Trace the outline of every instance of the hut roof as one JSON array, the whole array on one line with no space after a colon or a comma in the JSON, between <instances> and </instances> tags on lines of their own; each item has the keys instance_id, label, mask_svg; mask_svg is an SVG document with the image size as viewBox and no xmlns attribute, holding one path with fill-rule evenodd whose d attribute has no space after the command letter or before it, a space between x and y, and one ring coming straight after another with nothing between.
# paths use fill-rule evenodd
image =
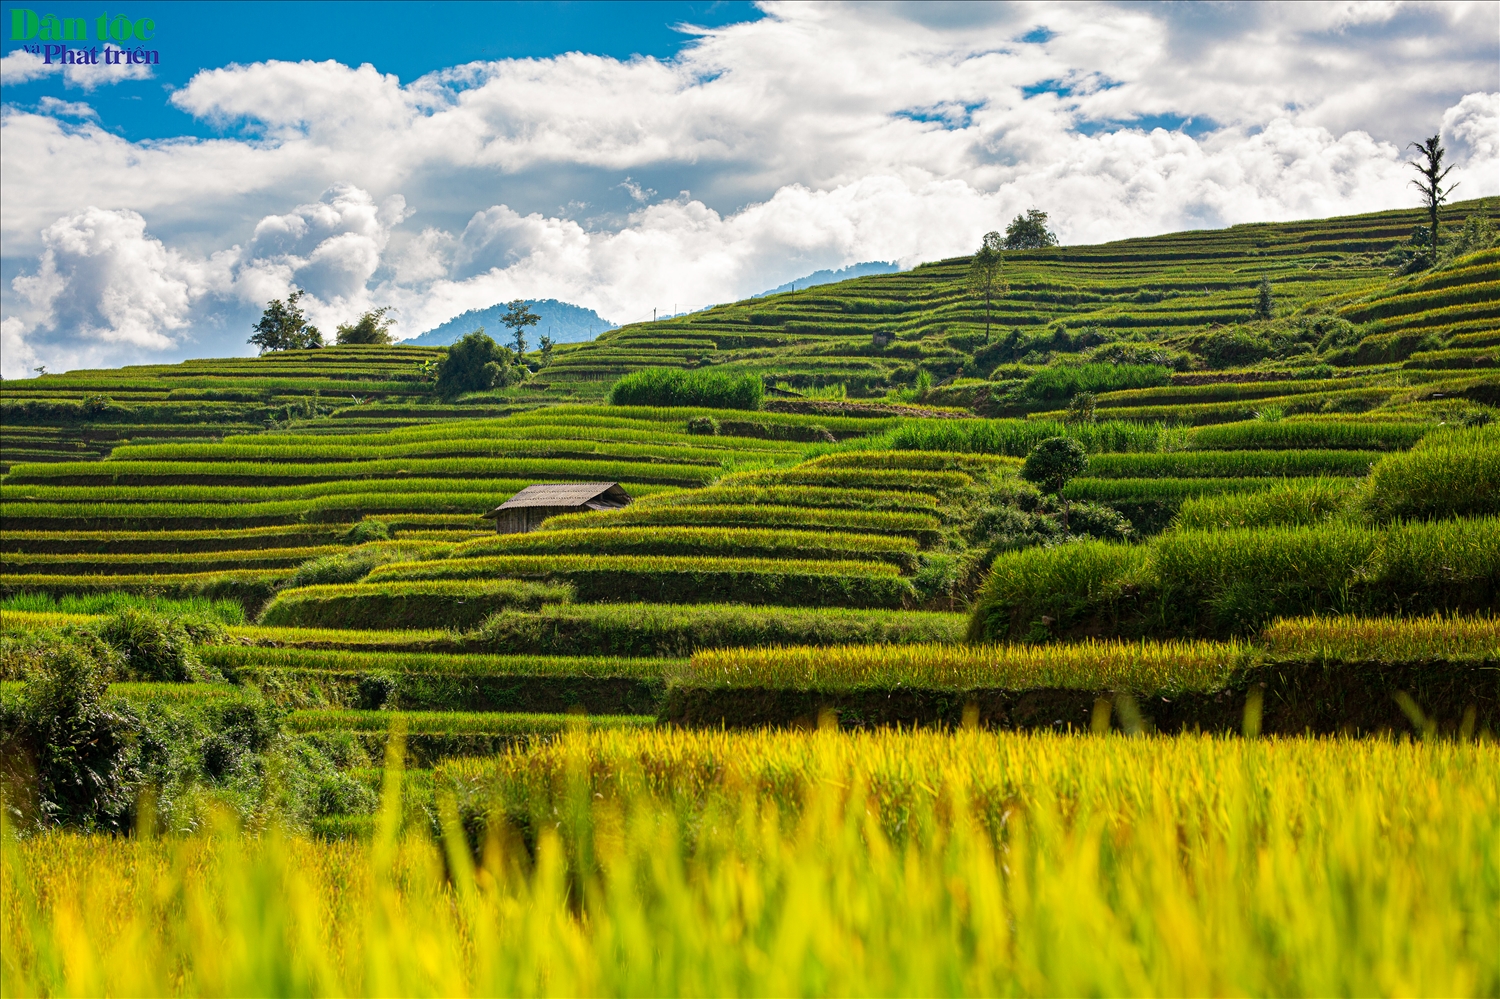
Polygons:
<instances>
[{"instance_id":1,"label":"hut roof","mask_svg":"<svg viewBox=\"0 0 1500 999\"><path fill-rule=\"evenodd\" d=\"M618 483L596 483L583 483L536 484L525 487L485 516L493 519L505 510L532 507L552 507L605 509L623 506L629 503L630 497Z\"/></svg>"}]
</instances>

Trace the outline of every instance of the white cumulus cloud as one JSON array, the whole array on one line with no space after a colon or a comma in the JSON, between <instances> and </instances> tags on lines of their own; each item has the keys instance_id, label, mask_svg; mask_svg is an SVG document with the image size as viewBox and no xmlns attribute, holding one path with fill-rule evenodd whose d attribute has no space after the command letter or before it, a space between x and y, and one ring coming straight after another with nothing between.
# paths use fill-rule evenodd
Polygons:
<instances>
[{"instance_id":1,"label":"white cumulus cloud","mask_svg":"<svg viewBox=\"0 0 1500 999\"><path fill-rule=\"evenodd\" d=\"M677 58L619 60L579 53L455 66L406 83L374 66L275 61L205 70L170 97L174 106L226 129L226 138L127 142L77 104L5 109L0 125L1 234L13 282L5 301L6 341L26 363L108 343L124 358L243 350L248 324L266 300L303 287L315 321L326 328L379 304L397 306L407 336L473 308L516 297L560 297L620 320L740 298L812 270L879 258L909 263L967 252L983 233L1032 205L1046 209L1066 242L1091 242L1188 228L1377 210L1412 203L1406 144L1441 128L1462 198L1500 193L1500 4L1314 4L765 4L766 18L702 32Z\"/></svg>"}]
</instances>

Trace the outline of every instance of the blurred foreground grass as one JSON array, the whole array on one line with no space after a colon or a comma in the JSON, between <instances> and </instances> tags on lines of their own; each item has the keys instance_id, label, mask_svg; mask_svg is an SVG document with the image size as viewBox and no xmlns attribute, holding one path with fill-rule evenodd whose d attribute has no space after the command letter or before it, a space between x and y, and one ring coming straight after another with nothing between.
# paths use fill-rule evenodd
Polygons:
<instances>
[{"instance_id":1,"label":"blurred foreground grass","mask_svg":"<svg viewBox=\"0 0 1500 999\"><path fill-rule=\"evenodd\" d=\"M489 760L452 763L436 772L439 837L401 826L400 769L390 766L378 830L369 842L314 840L272 826L245 831L225 823L190 837L5 836L3 864L3 991L5 995L944 994L1496 995L1500 985L1500 753L1493 743L1089 737L981 733L705 733L591 731Z\"/></svg>"}]
</instances>

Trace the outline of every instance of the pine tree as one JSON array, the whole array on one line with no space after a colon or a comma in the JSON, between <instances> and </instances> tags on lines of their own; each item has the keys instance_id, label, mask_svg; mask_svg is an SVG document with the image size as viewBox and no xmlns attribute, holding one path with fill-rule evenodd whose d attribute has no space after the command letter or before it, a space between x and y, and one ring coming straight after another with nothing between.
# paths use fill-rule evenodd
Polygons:
<instances>
[{"instance_id":1,"label":"pine tree","mask_svg":"<svg viewBox=\"0 0 1500 999\"><path fill-rule=\"evenodd\" d=\"M1258 288L1256 306L1256 313L1257 317L1264 320L1273 318L1274 304L1271 283L1267 277L1263 277Z\"/></svg>"}]
</instances>

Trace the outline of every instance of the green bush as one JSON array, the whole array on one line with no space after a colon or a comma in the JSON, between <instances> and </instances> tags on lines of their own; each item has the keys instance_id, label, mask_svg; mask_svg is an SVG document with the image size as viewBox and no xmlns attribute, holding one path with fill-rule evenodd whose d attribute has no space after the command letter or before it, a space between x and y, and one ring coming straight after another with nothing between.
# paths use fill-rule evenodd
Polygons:
<instances>
[{"instance_id":1,"label":"green bush","mask_svg":"<svg viewBox=\"0 0 1500 999\"><path fill-rule=\"evenodd\" d=\"M751 374L737 376L710 369L688 371L672 368L647 368L624 376L614 383L609 394L609 404L617 406L698 407L722 409L755 410L760 408L764 392L763 380Z\"/></svg>"},{"instance_id":2,"label":"green bush","mask_svg":"<svg viewBox=\"0 0 1500 999\"><path fill-rule=\"evenodd\" d=\"M98 629L99 636L107 644L121 653L125 660L124 669L129 678L142 681L165 682L185 682L190 680L197 662L193 649L193 637L180 620L161 617L135 607L125 607L102 622Z\"/></svg>"},{"instance_id":3,"label":"green bush","mask_svg":"<svg viewBox=\"0 0 1500 999\"><path fill-rule=\"evenodd\" d=\"M1431 349L1432 344L1441 347L1442 341L1431 332L1421 329L1414 331L1398 331L1367 336L1354 346L1329 355L1330 363L1344 365L1362 365L1400 362L1420 349Z\"/></svg>"},{"instance_id":4,"label":"green bush","mask_svg":"<svg viewBox=\"0 0 1500 999\"><path fill-rule=\"evenodd\" d=\"M1377 519L1471 516L1500 513L1500 424L1468 428L1447 428L1431 433L1409 452L1388 455L1375 464L1370 475L1366 509Z\"/></svg>"},{"instance_id":5,"label":"green bush","mask_svg":"<svg viewBox=\"0 0 1500 999\"><path fill-rule=\"evenodd\" d=\"M387 543L375 542L360 546L350 551L320 557L303 563L285 580L284 588L353 583L365 578L376 567L393 562L422 556L433 557L440 546L426 545L419 543Z\"/></svg>"},{"instance_id":6,"label":"green bush","mask_svg":"<svg viewBox=\"0 0 1500 999\"><path fill-rule=\"evenodd\" d=\"M354 525L344 537L345 542L355 545L361 545L368 542L390 540L390 532L387 524L378 520L362 520Z\"/></svg>"},{"instance_id":7,"label":"green bush","mask_svg":"<svg viewBox=\"0 0 1500 999\"><path fill-rule=\"evenodd\" d=\"M468 334L449 347L443 358L436 366L436 389L444 399L454 399L463 393L508 387L524 379L525 373L514 353L508 348L498 344L485 334L482 328Z\"/></svg>"},{"instance_id":8,"label":"green bush","mask_svg":"<svg viewBox=\"0 0 1500 999\"><path fill-rule=\"evenodd\" d=\"M1269 356L1273 351L1272 345L1262 338L1251 333L1237 329L1216 331L1206 336L1198 343L1196 348L1211 368L1222 369L1252 364Z\"/></svg>"},{"instance_id":9,"label":"green bush","mask_svg":"<svg viewBox=\"0 0 1500 999\"><path fill-rule=\"evenodd\" d=\"M135 779L139 776L129 761L131 721L103 703L109 673L86 647L60 640L44 650L38 669L27 679L18 702L0 707L0 779L11 823L38 829L61 825L120 831L129 827Z\"/></svg>"}]
</instances>

